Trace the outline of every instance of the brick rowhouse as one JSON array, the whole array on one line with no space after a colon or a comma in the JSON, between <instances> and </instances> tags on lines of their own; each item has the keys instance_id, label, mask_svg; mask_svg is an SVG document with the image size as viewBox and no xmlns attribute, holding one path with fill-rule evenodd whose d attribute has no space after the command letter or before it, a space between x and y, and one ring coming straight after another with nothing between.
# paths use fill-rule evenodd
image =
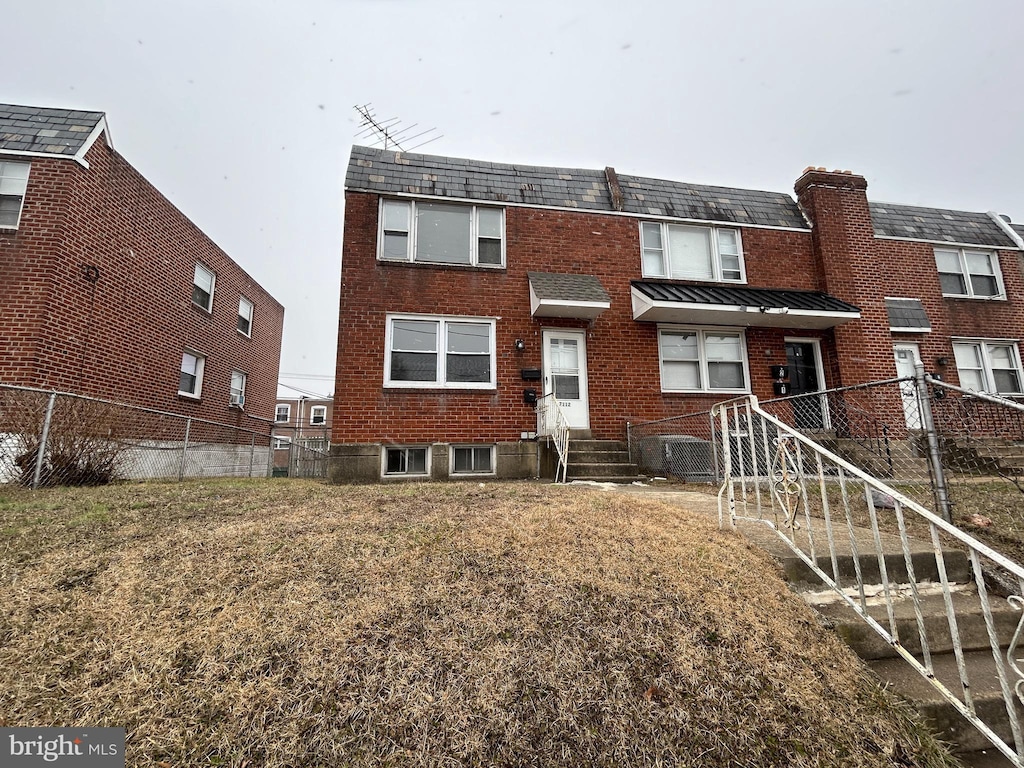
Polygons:
<instances>
[{"instance_id":1,"label":"brick rowhouse","mask_svg":"<svg viewBox=\"0 0 1024 768\"><path fill-rule=\"evenodd\" d=\"M990 215L895 206L873 211L863 176L809 168L796 182L797 201L785 194L707 187L586 170L516 166L354 148L347 181L333 443L339 481L387 477L388 446L434 446L433 454L456 445L497 446L496 475L528 476L537 472L525 434L537 430L535 409L524 401L523 390L544 382L524 380L524 369L545 369L544 329L576 329L585 333L590 435L596 438L624 440L627 424L701 411L736 394L730 387L718 392L708 378L683 392L666 385L658 332L695 329L712 336L722 329L741 333L745 350L743 391L773 397L770 365L787 363L787 345L811 342L823 377L814 390L896 377L894 343L916 343L927 368L958 384L952 339L996 339L1012 343L1018 369L1017 337L1024 324L1019 257L1022 243ZM398 387L385 379L386 358L402 351L386 345L390 316L494 319L495 386L478 390L431 385ZM495 206L503 211L504 263L484 266L429 263L383 256L382 200L418 205ZM647 274L641 233L646 225L663 224L673 236L724 230L740 233L743 278L698 280ZM591 318L542 316L532 310L530 272L596 278L607 294L608 308ZM986 251L998 262L1004 289L998 297L943 296L934 249ZM931 322L931 332L891 332L885 299L908 298L919 302ZM647 282L657 291L689 291L647 315L635 305ZM899 397L879 407L902 419ZM415 240L411 222L398 234L401 242ZM791 302L804 296L812 308L801 314ZM445 476L449 467L442 461L442 472L431 466L423 474Z\"/></svg>"}]
</instances>

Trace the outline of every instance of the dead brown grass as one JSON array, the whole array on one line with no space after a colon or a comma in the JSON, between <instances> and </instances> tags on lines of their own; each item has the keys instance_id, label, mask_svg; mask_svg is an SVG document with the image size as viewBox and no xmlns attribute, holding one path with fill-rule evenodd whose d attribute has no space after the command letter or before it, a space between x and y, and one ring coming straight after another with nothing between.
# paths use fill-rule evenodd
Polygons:
<instances>
[{"instance_id":1,"label":"dead brown grass","mask_svg":"<svg viewBox=\"0 0 1024 768\"><path fill-rule=\"evenodd\" d=\"M344 488L299 481L222 481L39 491L0 488L0 720L2 725L105 725L127 727L129 765L340 766L411 765L941 766L953 762L892 699L870 681L855 658L786 587L765 555L717 529L709 517L628 495L532 484L450 484Z\"/></svg>"}]
</instances>

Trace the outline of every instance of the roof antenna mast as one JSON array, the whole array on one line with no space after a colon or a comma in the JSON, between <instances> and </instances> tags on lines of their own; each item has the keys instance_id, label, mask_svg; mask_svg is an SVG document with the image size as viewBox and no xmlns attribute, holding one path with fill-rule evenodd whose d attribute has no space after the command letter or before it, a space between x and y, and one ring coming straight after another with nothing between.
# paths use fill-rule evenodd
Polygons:
<instances>
[{"instance_id":1,"label":"roof antenna mast","mask_svg":"<svg viewBox=\"0 0 1024 768\"><path fill-rule=\"evenodd\" d=\"M403 127L399 118L380 119L376 114L371 103L353 106L360 118L360 131L354 135L358 138L371 140L375 147L403 152L412 151L444 136L440 134L430 136L438 129L430 128L414 134L412 132L418 124ZM412 144L420 139L424 140Z\"/></svg>"}]
</instances>

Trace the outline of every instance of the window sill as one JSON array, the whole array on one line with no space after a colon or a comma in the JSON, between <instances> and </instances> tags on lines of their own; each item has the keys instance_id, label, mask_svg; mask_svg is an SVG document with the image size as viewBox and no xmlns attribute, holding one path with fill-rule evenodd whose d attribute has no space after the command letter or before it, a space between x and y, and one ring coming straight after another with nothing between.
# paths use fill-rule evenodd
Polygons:
<instances>
[{"instance_id":1,"label":"window sill","mask_svg":"<svg viewBox=\"0 0 1024 768\"><path fill-rule=\"evenodd\" d=\"M695 395L718 396L725 396L729 397L751 395L750 389L713 390L666 390L662 389L661 393L667 395Z\"/></svg>"},{"instance_id":2,"label":"window sill","mask_svg":"<svg viewBox=\"0 0 1024 768\"><path fill-rule=\"evenodd\" d=\"M477 386L466 386L419 384L405 384L385 383L382 388L387 392L410 392L443 394L453 392L476 393L493 393L497 391L496 385L488 384Z\"/></svg>"},{"instance_id":3,"label":"window sill","mask_svg":"<svg viewBox=\"0 0 1024 768\"><path fill-rule=\"evenodd\" d=\"M953 294L942 294L942 298L946 299L965 300L972 301L991 302L995 301L1004 302L1009 298L1005 295L991 296L976 296Z\"/></svg>"},{"instance_id":4,"label":"window sill","mask_svg":"<svg viewBox=\"0 0 1024 768\"><path fill-rule=\"evenodd\" d=\"M237 330L238 335L248 339L252 339L251 334L247 334L239 330Z\"/></svg>"},{"instance_id":5,"label":"window sill","mask_svg":"<svg viewBox=\"0 0 1024 768\"><path fill-rule=\"evenodd\" d=\"M642 279L681 283L715 284L730 285L748 285L747 279L734 280L718 279L707 279L691 277L675 277L652 275L642 275Z\"/></svg>"},{"instance_id":6,"label":"window sill","mask_svg":"<svg viewBox=\"0 0 1024 768\"><path fill-rule=\"evenodd\" d=\"M196 402L201 402L201 395L197 395L190 393L179 391L177 394L179 398Z\"/></svg>"},{"instance_id":7,"label":"window sill","mask_svg":"<svg viewBox=\"0 0 1024 768\"><path fill-rule=\"evenodd\" d=\"M453 269L461 271L479 271L502 272L506 270L506 264L496 265L449 264L443 263L401 260L383 259L378 257L376 260L378 264L385 265L405 267L428 268L442 269L449 270Z\"/></svg>"},{"instance_id":8,"label":"window sill","mask_svg":"<svg viewBox=\"0 0 1024 768\"><path fill-rule=\"evenodd\" d=\"M208 309L202 306L190 301L192 308L208 316L212 316L212 309Z\"/></svg>"}]
</instances>

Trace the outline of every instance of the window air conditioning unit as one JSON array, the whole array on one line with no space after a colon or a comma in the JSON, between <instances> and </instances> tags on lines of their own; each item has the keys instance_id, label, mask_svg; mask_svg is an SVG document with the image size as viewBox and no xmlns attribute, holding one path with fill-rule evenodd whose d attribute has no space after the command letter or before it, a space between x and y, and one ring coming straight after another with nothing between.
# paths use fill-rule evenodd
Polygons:
<instances>
[{"instance_id":1,"label":"window air conditioning unit","mask_svg":"<svg viewBox=\"0 0 1024 768\"><path fill-rule=\"evenodd\" d=\"M244 404L245 399L243 394L237 394L233 393L230 397L230 404L237 407L242 408Z\"/></svg>"}]
</instances>

